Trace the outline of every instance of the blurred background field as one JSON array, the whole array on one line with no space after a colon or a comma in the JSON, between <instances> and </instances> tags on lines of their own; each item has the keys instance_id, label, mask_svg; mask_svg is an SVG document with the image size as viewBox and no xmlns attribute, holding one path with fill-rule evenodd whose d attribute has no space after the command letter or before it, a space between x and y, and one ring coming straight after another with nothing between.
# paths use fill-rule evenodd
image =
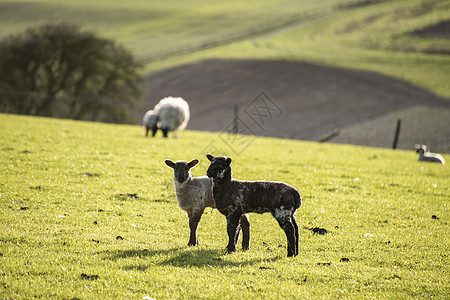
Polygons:
<instances>
[{"instance_id":1,"label":"blurred background field","mask_svg":"<svg viewBox=\"0 0 450 300\"><path fill-rule=\"evenodd\" d=\"M190 130L222 131L233 117L233 105L247 105L262 91L280 105L289 107L294 101L302 107L318 107L314 110L295 111L311 116L336 103L365 103L366 112L354 118L355 114L337 114L324 120L317 118L308 126L300 122L301 116L285 116L284 130L279 124L271 129L277 133L261 133L263 135L313 140L320 140L331 133L339 131L340 136L330 142L347 142L363 145L386 145L380 136L387 137L383 128L354 132L359 129L366 129L361 122L375 124L386 114L391 118L401 118L406 108L410 120L402 124L399 148L412 149L414 143L434 143L430 146L433 150L448 152L450 147L449 131L437 129L450 127L449 86L450 62L449 22L450 0L370 1L329 0L325 1L221 1L212 3L207 1L186 2L174 0L161 2L147 1L122 2L118 1L47 1L0 1L0 37L19 32L29 27L48 22L70 22L117 41L135 54L144 67L145 80L143 97L134 114L133 123L138 124L145 110L153 107L162 96L185 96L191 104L192 114L199 123L191 122ZM292 68L302 69L300 62L337 67L332 70L336 75L334 82L320 81L322 75L312 68L305 71L319 79L317 85L305 84L303 80L287 77L280 81L280 73L286 62L293 62ZM360 81L356 76L350 85L339 81L339 67L373 74L373 84ZM227 63L228 59L245 61L252 60L281 64L270 69L259 69L245 64ZM207 103L214 101L227 119L215 124L207 120L220 118L216 110L205 109ZM394 99L382 110L378 109L384 100L369 96L381 90ZM418 87L409 91L411 100L407 100L408 88L399 95L395 87L403 82ZM361 94L352 92L365 84L372 88ZM209 76L208 80L196 73L199 62L203 73ZM224 61L222 65L207 64L211 59ZM246 80L233 80L241 74L250 74ZM325 87L329 84L337 86L333 92ZM265 83L257 82L260 77L266 77ZM431 114L432 109L438 109L440 114ZM298 133L293 134L288 130L294 127ZM387 77L380 77L383 84L376 80L378 75ZM180 66L187 70L178 74ZM232 71L226 66L233 65ZM440 104L436 107L436 98Z\"/></svg>"}]
</instances>

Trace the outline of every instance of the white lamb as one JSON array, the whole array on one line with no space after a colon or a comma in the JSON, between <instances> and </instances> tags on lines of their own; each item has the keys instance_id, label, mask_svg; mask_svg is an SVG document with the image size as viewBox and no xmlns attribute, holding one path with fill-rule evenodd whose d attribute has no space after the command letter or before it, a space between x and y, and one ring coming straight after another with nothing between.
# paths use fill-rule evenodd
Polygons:
<instances>
[{"instance_id":1,"label":"white lamb","mask_svg":"<svg viewBox=\"0 0 450 300\"><path fill-rule=\"evenodd\" d=\"M168 137L168 132L174 132L174 137L176 137L178 131L184 130L189 122L190 114L189 104L181 97L167 97L160 100L153 110L147 111L143 118L143 124L146 131L146 136L148 136L148 131L152 128L152 136L155 136L158 129L161 129L164 137Z\"/></svg>"},{"instance_id":2,"label":"white lamb","mask_svg":"<svg viewBox=\"0 0 450 300\"><path fill-rule=\"evenodd\" d=\"M187 212L189 220L190 236L188 246L193 246L198 245L198 239L196 233L199 222L206 207L210 207L215 208L215 203L213 199L212 184L212 180L206 176L198 177L192 177L190 169L194 167L198 164L199 160L195 159L189 162L183 161L177 161L176 163L169 159L165 160L165 164L174 170L174 177L176 196L180 208ZM250 224L248 219L248 215L243 215L240 220L240 227L242 227L243 235L243 239L242 243L244 250L249 248L250 235L249 230ZM236 233L235 239L238 240L239 230Z\"/></svg>"},{"instance_id":3,"label":"white lamb","mask_svg":"<svg viewBox=\"0 0 450 300\"><path fill-rule=\"evenodd\" d=\"M439 154L431 153L429 152L429 148L425 145L420 145L416 144L415 146L417 154L418 152L419 154L419 156L418 161L435 162L445 165L445 161L443 157Z\"/></svg>"}]
</instances>

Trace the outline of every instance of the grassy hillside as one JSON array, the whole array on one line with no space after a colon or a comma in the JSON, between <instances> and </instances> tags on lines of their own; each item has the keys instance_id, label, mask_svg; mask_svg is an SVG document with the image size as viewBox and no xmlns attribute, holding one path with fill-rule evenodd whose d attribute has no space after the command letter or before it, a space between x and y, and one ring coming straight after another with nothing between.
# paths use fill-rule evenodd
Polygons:
<instances>
[{"instance_id":1,"label":"grassy hillside","mask_svg":"<svg viewBox=\"0 0 450 300\"><path fill-rule=\"evenodd\" d=\"M30 0L8 1L0 0L0 37L23 30L40 23L66 21L78 24L103 36L117 40L135 53L146 65L146 73L207 58L245 58L298 60L377 72L404 80L450 98L449 76L450 72L450 45L448 37L440 35L428 36L410 34L448 20L450 0L389 0L385 1L347 0L317 0L223 1L190 1L170 0L161 2L151 1L80 1Z\"/></svg>"},{"instance_id":2,"label":"grassy hillside","mask_svg":"<svg viewBox=\"0 0 450 300\"><path fill-rule=\"evenodd\" d=\"M276 26L287 18L298 17L309 14L317 10L324 11L338 4L350 2L347 0L323 0L319 3L313 0L297 1L292 0L244 1L233 0L229 1L208 1L204 0L190 1L173 0L163 1L109 1L105 0L93 2L85 0L79 1L64 0L60 1L50 0L26 0L10 1L0 0L0 36L16 32L43 22L57 22L64 21L79 24L87 29L95 31L104 36L118 40L137 54L139 58L146 60L178 50L244 35L261 27Z\"/></svg>"},{"instance_id":3,"label":"grassy hillside","mask_svg":"<svg viewBox=\"0 0 450 300\"><path fill-rule=\"evenodd\" d=\"M0 298L27 299L34 297L166 299L182 298L267 299L294 298L449 298L448 207L450 190L448 165L418 163L415 152L384 150L359 147L186 131L177 139L145 138L139 126L123 126L8 115L0 116ZM171 170L162 163L165 158L184 159L200 158L201 162L193 171L194 176L204 175L207 169L206 152L230 155L233 159L234 178L281 180L298 187L304 200L296 215L300 228L300 256L287 260L285 236L271 215L251 215L251 251L225 254L226 237L225 218L215 210L208 209L200 224L199 233L200 247L187 248L188 236L187 218L176 203ZM310 228L325 228L329 233L315 236Z\"/></svg>"},{"instance_id":4,"label":"grassy hillside","mask_svg":"<svg viewBox=\"0 0 450 300\"><path fill-rule=\"evenodd\" d=\"M240 58L297 60L379 73L401 79L443 96L450 97L449 75L450 71L450 41L447 35L419 36L411 33L447 20L450 10L450 1L424 0L401 0L399 1L372 1L373 5L367 5L344 7L325 14L319 13L313 17L304 19L261 36L217 47L148 64L148 70L155 70L208 58Z\"/></svg>"}]
</instances>

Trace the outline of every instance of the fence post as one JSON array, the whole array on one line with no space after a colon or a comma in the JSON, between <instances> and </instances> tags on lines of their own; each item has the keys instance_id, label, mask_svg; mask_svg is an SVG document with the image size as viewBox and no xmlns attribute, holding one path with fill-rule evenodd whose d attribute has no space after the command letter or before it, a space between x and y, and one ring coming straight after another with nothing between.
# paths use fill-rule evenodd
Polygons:
<instances>
[{"instance_id":1,"label":"fence post","mask_svg":"<svg viewBox=\"0 0 450 300\"><path fill-rule=\"evenodd\" d=\"M392 149L396 149L397 147L398 139L400 131L401 125L401 119L397 119L397 123L396 128L394 139L392 147Z\"/></svg>"},{"instance_id":2,"label":"fence post","mask_svg":"<svg viewBox=\"0 0 450 300\"><path fill-rule=\"evenodd\" d=\"M233 133L236 134L238 133L238 127L239 111L239 106L240 105L236 104L234 106L234 112L233 129Z\"/></svg>"}]
</instances>

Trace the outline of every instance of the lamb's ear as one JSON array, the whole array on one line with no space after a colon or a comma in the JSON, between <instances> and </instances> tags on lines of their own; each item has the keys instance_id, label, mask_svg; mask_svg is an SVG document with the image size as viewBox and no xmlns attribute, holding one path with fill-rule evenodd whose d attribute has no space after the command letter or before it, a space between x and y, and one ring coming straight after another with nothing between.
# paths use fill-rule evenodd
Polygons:
<instances>
[{"instance_id":1,"label":"lamb's ear","mask_svg":"<svg viewBox=\"0 0 450 300\"><path fill-rule=\"evenodd\" d=\"M226 161L228 165L230 165L232 161L232 159L231 158L227 158Z\"/></svg>"},{"instance_id":2,"label":"lamb's ear","mask_svg":"<svg viewBox=\"0 0 450 300\"><path fill-rule=\"evenodd\" d=\"M207 154L206 156L211 162L214 158L214 156L210 155L211 154Z\"/></svg>"},{"instance_id":3,"label":"lamb's ear","mask_svg":"<svg viewBox=\"0 0 450 300\"><path fill-rule=\"evenodd\" d=\"M199 162L199 160L197 159L195 159L193 160L188 163L190 169L191 168L192 168L196 166Z\"/></svg>"},{"instance_id":4,"label":"lamb's ear","mask_svg":"<svg viewBox=\"0 0 450 300\"><path fill-rule=\"evenodd\" d=\"M166 165L172 168L176 167L175 166L175 163L171 160L170 159L166 159L165 162Z\"/></svg>"}]
</instances>

